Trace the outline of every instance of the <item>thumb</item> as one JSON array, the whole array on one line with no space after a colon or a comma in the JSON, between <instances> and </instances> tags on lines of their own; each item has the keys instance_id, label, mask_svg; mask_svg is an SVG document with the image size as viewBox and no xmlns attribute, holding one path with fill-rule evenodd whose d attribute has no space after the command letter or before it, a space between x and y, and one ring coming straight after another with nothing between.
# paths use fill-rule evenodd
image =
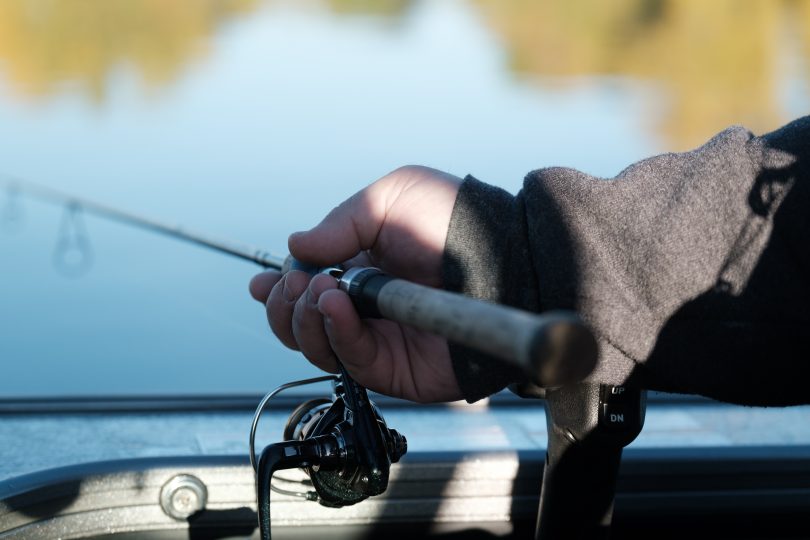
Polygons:
<instances>
[{"instance_id":1,"label":"thumb","mask_svg":"<svg viewBox=\"0 0 810 540\"><path fill-rule=\"evenodd\" d=\"M382 182L377 182L358 192L335 208L316 226L308 231L294 233L289 237L288 245L291 255L299 260L317 265L326 265L344 261L373 246L385 221L388 201L397 199L390 193L391 187Z\"/></svg>"}]
</instances>

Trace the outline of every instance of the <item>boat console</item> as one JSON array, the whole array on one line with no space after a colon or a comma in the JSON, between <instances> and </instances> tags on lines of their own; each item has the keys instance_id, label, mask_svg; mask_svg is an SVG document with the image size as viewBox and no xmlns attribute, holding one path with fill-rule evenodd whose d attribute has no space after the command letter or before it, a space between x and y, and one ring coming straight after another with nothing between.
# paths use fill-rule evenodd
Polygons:
<instances>
[{"instance_id":1,"label":"boat console","mask_svg":"<svg viewBox=\"0 0 810 540\"><path fill-rule=\"evenodd\" d=\"M227 539L259 537L254 473L249 462L245 439L257 398L149 399L99 400L7 400L0 403L0 539L65 538ZM391 468L388 489L381 495L341 508L332 508L294 495L272 492L272 531L275 538L530 538L534 533L550 432L542 402L500 394L481 404L418 406L373 395L390 425L408 436L408 452ZM623 452L617 478L611 538L683 538L712 528L727 538L800 538L807 533L810 511L810 407L753 409L653 393L647 402L645 428ZM280 398L269 405L256 436L259 446L280 440L293 408L314 395ZM313 490L310 477L300 469L277 472L274 482L289 492ZM574 521L589 495L586 484L569 485L562 494L580 497L563 514ZM568 523L573 531L582 519Z\"/></svg>"}]
</instances>

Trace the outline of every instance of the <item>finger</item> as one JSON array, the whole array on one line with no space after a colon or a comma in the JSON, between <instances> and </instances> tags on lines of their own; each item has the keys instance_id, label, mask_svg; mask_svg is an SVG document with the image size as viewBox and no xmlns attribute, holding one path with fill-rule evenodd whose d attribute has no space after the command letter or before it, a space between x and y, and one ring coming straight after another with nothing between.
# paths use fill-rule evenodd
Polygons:
<instances>
[{"instance_id":1,"label":"finger","mask_svg":"<svg viewBox=\"0 0 810 540\"><path fill-rule=\"evenodd\" d=\"M298 351L298 345L292 332L292 319L296 302L306 289L310 279L308 274L298 271L288 271L275 285L270 293L266 304L268 321L273 332L284 345Z\"/></svg>"},{"instance_id":2,"label":"finger","mask_svg":"<svg viewBox=\"0 0 810 540\"><path fill-rule=\"evenodd\" d=\"M288 246L291 254L297 259L319 265L326 265L356 257L359 252L372 247L385 220L387 200L392 200L396 197L386 192L391 190L385 184L378 182L357 193L334 209L315 227L309 231L295 233L289 237Z\"/></svg>"},{"instance_id":3,"label":"finger","mask_svg":"<svg viewBox=\"0 0 810 540\"><path fill-rule=\"evenodd\" d=\"M377 389L385 386L378 379L377 370L374 365L377 359L379 349L375 338L369 327L361 321L348 295L341 290L329 290L321 294L317 307L324 317L324 326L332 350L360 384Z\"/></svg>"},{"instance_id":4,"label":"finger","mask_svg":"<svg viewBox=\"0 0 810 540\"><path fill-rule=\"evenodd\" d=\"M343 262L342 264L345 269L359 266L363 267L374 266L374 262L370 256L367 251L362 251L354 257Z\"/></svg>"},{"instance_id":5,"label":"finger","mask_svg":"<svg viewBox=\"0 0 810 540\"><path fill-rule=\"evenodd\" d=\"M300 350L308 360L318 367L327 371L337 372L337 362L324 328L324 322L322 314L318 310L317 304L320 297L325 291L337 289L337 280L327 275L317 275L311 280L307 289L300 297L296 303L292 320L292 332Z\"/></svg>"},{"instance_id":6,"label":"finger","mask_svg":"<svg viewBox=\"0 0 810 540\"><path fill-rule=\"evenodd\" d=\"M281 279L282 274L276 271L270 270L256 275L251 280L249 284L249 291L252 297L263 304L266 304L270 293L275 285Z\"/></svg>"}]
</instances>

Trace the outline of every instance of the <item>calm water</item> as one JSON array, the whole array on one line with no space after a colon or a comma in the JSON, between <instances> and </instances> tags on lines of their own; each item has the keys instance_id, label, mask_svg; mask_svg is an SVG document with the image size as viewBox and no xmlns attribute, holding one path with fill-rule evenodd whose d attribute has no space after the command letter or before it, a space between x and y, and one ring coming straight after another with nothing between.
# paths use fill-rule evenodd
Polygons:
<instances>
[{"instance_id":1,"label":"calm water","mask_svg":"<svg viewBox=\"0 0 810 540\"><path fill-rule=\"evenodd\" d=\"M762 1L562 0L538 3L497 0L340 0L312 2L105 0L43 1L5 0L0 4L0 172L27 178L166 221L283 253L289 232L311 226L336 203L398 165L418 162L461 175L469 173L516 192L526 171L542 166L567 165L610 177L635 160L658 152L691 148L734 122L762 132L810 111L810 2ZM266 326L262 307L248 297L245 286L256 269L249 264L87 216L83 219L92 265L80 276L68 276L54 260L54 246L65 231L63 209L0 192L0 396L259 392L288 379L315 375L314 367L276 342Z\"/></svg>"}]
</instances>

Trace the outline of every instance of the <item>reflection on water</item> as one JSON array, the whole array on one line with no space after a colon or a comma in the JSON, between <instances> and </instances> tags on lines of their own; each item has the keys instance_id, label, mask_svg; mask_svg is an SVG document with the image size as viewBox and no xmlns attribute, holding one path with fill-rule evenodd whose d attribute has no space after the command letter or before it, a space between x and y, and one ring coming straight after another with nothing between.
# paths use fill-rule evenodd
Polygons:
<instances>
[{"instance_id":1,"label":"reflection on water","mask_svg":"<svg viewBox=\"0 0 810 540\"><path fill-rule=\"evenodd\" d=\"M615 0L0 0L0 186L5 172L166 222L274 251L284 250L289 232L313 226L336 203L396 166L416 161L463 176L466 172L515 192L528 169L551 165L573 166L598 175L612 176L638 158L699 143L730 123L743 123L760 132L808 111L810 0L663 1ZM254 267L190 246L70 212L0 190L0 359L0 395L259 392L281 383L318 374L299 354L286 350L269 332L262 309L244 291ZM81 279L65 278L93 262Z\"/></svg>"},{"instance_id":2,"label":"reflection on water","mask_svg":"<svg viewBox=\"0 0 810 540\"><path fill-rule=\"evenodd\" d=\"M548 2L485 0L474 0L484 12L488 23L502 38L510 54L510 67L519 74L564 77L579 77L595 75L618 75L652 80L662 85L668 99L668 107L658 127L677 147L684 148L702 142L709 134L731 124L743 124L757 131L770 129L787 119L778 86L785 40L799 42L805 63L804 78L810 80L806 59L810 57L810 3L785 0L711 0L563 0Z\"/></svg>"},{"instance_id":3,"label":"reflection on water","mask_svg":"<svg viewBox=\"0 0 810 540\"><path fill-rule=\"evenodd\" d=\"M327 4L334 13L351 15L354 14L382 16L390 18L396 18L402 16L414 4L414 0L328 0Z\"/></svg>"},{"instance_id":4,"label":"reflection on water","mask_svg":"<svg viewBox=\"0 0 810 540\"><path fill-rule=\"evenodd\" d=\"M52 92L65 82L78 82L95 101L104 99L107 79L113 70L124 65L135 67L149 86L170 82L185 65L205 52L206 39L219 26L237 15L249 12L255 7L256 0L102 0L3 0L0 4L0 66L17 91L27 95L38 96Z\"/></svg>"},{"instance_id":5,"label":"reflection on water","mask_svg":"<svg viewBox=\"0 0 810 540\"><path fill-rule=\"evenodd\" d=\"M663 114L653 127L677 148L692 146L724 126L741 123L757 131L770 129L790 118L781 101L782 68L793 53L803 65L801 76L808 81L807 60L810 56L810 1L736 0L574 0L534 1L470 0L508 52L508 67L520 78L533 78L546 85L595 76L621 76L653 82L661 86ZM255 11L256 0L105 0L4 0L0 5L0 68L18 91L32 97L52 93L67 81L79 83L94 100L102 100L109 74L120 65L135 66L148 86L169 83L185 65L205 52L206 40L217 28L235 16ZM370 15L392 20L405 16L416 3L412 0L327 0L322 6L339 15Z\"/></svg>"}]
</instances>

